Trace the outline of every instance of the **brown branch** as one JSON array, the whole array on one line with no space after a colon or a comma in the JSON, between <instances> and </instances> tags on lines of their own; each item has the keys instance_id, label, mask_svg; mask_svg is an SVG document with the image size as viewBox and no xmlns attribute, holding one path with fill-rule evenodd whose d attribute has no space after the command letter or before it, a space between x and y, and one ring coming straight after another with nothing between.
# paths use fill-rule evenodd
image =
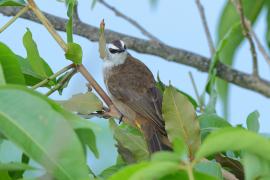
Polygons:
<instances>
[{"instance_id":1,"label":"brown branch","mask_svg":"<svg viewBox=\"0 0 270 180\"><path fill-rule=\"evenodd\" d=\"M152 41L149 41L123 34L108 30L105 31L106 39L110 41L117 39L122 39L127 45L131 49L138 52L157 56L165 59L169 61L190 66L204 72L208 72L209 65L210 63L210 59L194 53L181 49L162 44L153 43ZM257 92L267 97L270 97L270 82L266 80L258 78L254 78L254 76L245 73L231 68L221 63L217 63L217 76L226 81L247 89ZM78 21L74 23L75 27L74 29L74 33L80 36L87 38L88 40L98 42L99 38L99 29L88 24ZM44 13L56 30L65 31L65 24L67 21L67 19L62 18L46 13ZM14 16L21 8L7 7L0 7L0 13L1 13L7 16ZM24 14L20 17L39 23L41 22L35 17L31 11L29 11Z\"/></svg>"},{"instance_id":2,"label":"brown branch","mask_svg":"<svg viewBox=\"0 0 270 180\"><path fill-rule=\"evenodd\" d=\"M260 41L254 30L252 28L250 21L247 20L246 22L250 32L253 37L255 42L256 42L258 49L264 57L267 63L270 65L270 57Z\"/></svg>"},{"instance_id":3,"label":"brown branch","mask_svg":"<svg viewBox=\"0 0 270 180\"><path fill-rule=\"evenodd\" d=\"M248 40L250 47L251 54L253 62L253 75L256 77L258 77L258 70L257 55L254 43L250 32L246 22L246 16L245 18L242 2L242 0L231 0L236 8L238 13L240 17L241 24L243 32L243 34Z\"/></svg>"},{"instance_id":4,"label":"brown branch","mask_svg":"<svg viewBox=\"0 0 270 180\"><path fill-rule=\"evenodd\" d=\"M208 25L204 10L204 8L201 3L200 0L196 0L196 4L198 8L202 23L203 23L204 30L207 38L209 49L210 49L211 57L213 57L216 51L215 48L213 40L211 37L211 35Z\"/></svg>"},{"instance_id":5,"label":"brown branch","mask_svg":"<svg viewBox=\"0 0 270 180\"><path fill-rule=\"evenodd\" d=\"M149 32L138 23L138 22L131 18L127 16L118 10L114 7L109 4L103 0L98 0L98 2L105 6L107 8L114 12L116 16L118 16L124 19L131 24L140 30L142 34L146 36L152 40L156 41L157 42L161 43L163 42Z\"/></svg>"}]
</instances>

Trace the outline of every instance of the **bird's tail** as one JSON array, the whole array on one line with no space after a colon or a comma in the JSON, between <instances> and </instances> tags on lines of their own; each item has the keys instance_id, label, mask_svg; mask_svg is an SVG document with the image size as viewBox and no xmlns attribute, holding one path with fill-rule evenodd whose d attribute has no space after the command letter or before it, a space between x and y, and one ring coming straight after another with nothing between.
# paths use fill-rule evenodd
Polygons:
<instances>
[{"instance_id":1,"label":"bird's tail","mask_svg":"<svg viewBox=\"0 0 270 180\"><path fill-rule=\"evenodd\" d=\"M157 151L167 150L168 151L172 150L171 145L167 136L167 134L162 133L156 126L150 123L146 123L148 124L143 124L140 128L142 131L146 140L147 145L150 153L153 153Z\"/></svg>"}]
</instances>

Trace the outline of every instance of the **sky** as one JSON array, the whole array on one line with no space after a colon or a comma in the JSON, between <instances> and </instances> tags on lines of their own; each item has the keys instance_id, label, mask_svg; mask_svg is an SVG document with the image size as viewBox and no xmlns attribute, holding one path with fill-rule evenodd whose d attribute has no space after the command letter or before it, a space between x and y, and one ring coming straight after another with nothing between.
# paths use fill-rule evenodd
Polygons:
<instances>
[{"instance_id":1,"label":"sky","mask_svg":"<svg viewBox=\"0 0 270 180\"><path fill-rule=\"evenodd\" d=\"M195 2L195 0L159 0L157 5L154 9L147 0L138 0L134 1L126 0L107 0L107 2L116 7L125 14L134 19L154 35L169 45L191 51L204 56L210 57L206 39ZM19 19L9 28L0 35L0 40L6 44L16 53L26 57L26 52L23 46L22 39L27 27L32 31L33 37L37 43L41 56L47 61L55 72L71 62L65 60L63 51L44 28L40 25L26 20ZM193 74L196 84L201 93L206 82L207 74L187 66L165 61L164 59L150 55L140 54L130 50L131 54L142 61L148 66L155 76L159 72L161 80L166 83L170 81L175 86L179 88L183 91L195 97L194 91L188 75L189 70ZM245 124L248 114L258 109L260 115L260 131L265 133L270 132L269 120L270 114L270 103L269 99L259 94L231 84L230 94L229 121L233 124ZM109 10L98 3L92 11L91 6L92 0L79 0L79 4L78 9L81 20L95 26L99 26L100 21L104 18L106 23L106 27L115 31L146 39L137 29L124 20L116 16ZM89 163L94 165L92 170L99 172L108 165L112 165L115 161L116 151L114 147L111 133L107 125L106 120L94 119L100 126L100 130L96 132L97 136L98 147L101 152L101 159L97 160L89 153ZM98 50L98 44L91 42L84 38L75 35L73 39L83 47L83 63L98 82L104 87L102 72L102 61L99 57ZM227 0L202 0L212 36L216 41L219 16ZM235 58L234 68L248 73L251 72L252 66L248 43L245 41L241 46ZM57 95L56 93L51 96L52 99L67 99L77 93L86 92L86 82L82 76L78 74L71 80L69 88L65 89L62 96ZM54 0L36 0L37 4L42 10L61 17L66 17L66 8L64 4ZM255 25L255 30L265 47L264 35L266 30L265 20L267 12L263 11ZM261 76L269 79L270 69L263 58L259 53L259 68ZM0 15L0 27L11 18ZM222 116L220 103L218 103L217 112ZM60 32L60 35L65 39L65 33ZM46 92L43 88L40 92Z\"/></svg>"}]
</instances>

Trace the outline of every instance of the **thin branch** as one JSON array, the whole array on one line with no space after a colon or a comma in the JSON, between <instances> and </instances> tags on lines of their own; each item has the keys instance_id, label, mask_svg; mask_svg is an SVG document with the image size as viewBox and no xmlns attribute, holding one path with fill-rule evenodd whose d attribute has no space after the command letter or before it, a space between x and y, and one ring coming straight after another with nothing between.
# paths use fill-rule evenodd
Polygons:
<instances>
[{"instance_id":1,"label":"thin branch","mask_svg":"<svg viewBox=\"0 0 270 180\"><path fill-rule=\"evenodd\" d=\"M146 36L152 40L157 41L155 42L163 43L163 42L153 35L139 24L138 22L131 18L127 16L114 7L109 4L103 0L98 0L98 2L99 2L107 8L114 12L116 16L118 16L124 19L131 24L140 30L142 34Z\"/></svg>"},{"instance_id":2,"label":"thin branch","mask_svg":"<svg viewBox=\"0 0 270 180\"><path fill-rule=\"evenodd\" d=\"M67 49L67 46L65 42L61 37L56 31L53 26L50 22L44 15L40 10L36 4L35 4L34 0L28 0L28 2L32 11L34 12L37 17L42 23L53 37L55 40L66 53Z\"/></svg>"},{"instance_id":3,"label":"thin branch","mask_svg":"<svg viewBox=\"0 0 270 180\"><path fill-rule=\"evenodd\" d=\"M193 88L198 102L200 107L201 112L203 110L203 106L204 106L202 102L199 94L198 89L196 85L195 81L191 72L189 70L189 76L192 83Z\"/></svg>"},{"instance_id":4,"label":"thin branch","mask_svg":"<svg viewBox=\"0 0 270 180\"><path fill-rule=\"evenodd\" d=\"M33 90L46 84L50 81L62 74L72 68L75 67L74 64L71 64L63 68L51 76L47 78L35 85L30 88L33 89Z\"/></svg>"},{"instance_id":5,"label":"thin branch","mask_svg":"<svg viewBox=\"0 0 270 180\"><path fill-rule=\"evenodd\" d=\"M0 33L1 33L7 28L14 22L23 14L29 10L29 6L26 6L23 8L13 17L0 29Z\"/></svg>"},{"instance_id":6,"label":"thin branch","mask_svg":"<svg viewBox=\"0 0 270 180\"><path fill-rule=\"evenodd\" d=\"M68 72L67 76L64 76L64 78L60 80L58 84L57 84L50 90L44 95L49 96L53 93L59 89L64 86L64 84L70 80L73 76L74 75L78 72L77 71L76 69L73 69L69 72Z\"/></svg>"},{"instance_id":7,"label":"thin branch","mask_svg":"<svg viewBox=\"0 0 270 180\"><path fill-rule=\"evenodd\" d=\"M250 32L254 39L256 44L257 44L258 49L264 57L267 63L270 65L270 57L260 41L254 30L252 28L250 21L247 20L246 23L248 27Z\"/></svg>"},{"instance_id":8,"label":"thin branch","mask_svg":"<svg viewBox=\"0 0 270 180\"><path fill-rule=\"evenodd\" d=\"M163 58L168 61L177 63L182 64L193 67L199 70L204 72L208 72L209 67L210 63L210 59L194 53L167 45L154 43L153 41L149 41L123 34L108 30L105 30L106 40L111 41L117 39L122 39L129 48L137 52L147 54L154 55ZM257 92L267 97L270 97L270 82L266 80L260 78L256 78L252 75L236 70L223 64L220 61L217 65L217 76L226 81L247 89ZM74 33L91 41L99 42L99 29L85 23L79 21L75 23ZM68 20L60 17L58 17L47 13L43 13L50 21L56 30L65 31L65 25ZM7 16L15 16L20 9L15 7L0 7L0 13L1 13ZM35 17L31 11L29 11L24 14L20 17L39 23L41 22Z\"/></svg>"},{"instance_id":9,"label":"thin branch","mask_svg":"<svg viewBox=\"0 0 270 180\"><path fill-rule=\"evenodd\" d=\"M210 49L211 57L213 57L216 51L215 48L213 40L211 36L211 35L208 25L204 10L204 8L201 3L200 0L196 0L196 4L198 8L200 14L201 20L203 24L204 30L207 38L209 49Z\"/></svg>"},{"instance_id":10,"label":"thin branch","mask_svg":"<svg viewBox=\"0 0 270 180\"><path fill-rule=\"evenodd\" d=\"M253 62L253 74L256 78L257 77L259 76L258 71L257 55L254 43L250 32L246 22L246 16L245 18L242 2L242 0L231 0L236 8L238 13L240 16L241 24L243 32L243 34L248 40L250 47L251 54Z\"/></svg>"}]
</instances>

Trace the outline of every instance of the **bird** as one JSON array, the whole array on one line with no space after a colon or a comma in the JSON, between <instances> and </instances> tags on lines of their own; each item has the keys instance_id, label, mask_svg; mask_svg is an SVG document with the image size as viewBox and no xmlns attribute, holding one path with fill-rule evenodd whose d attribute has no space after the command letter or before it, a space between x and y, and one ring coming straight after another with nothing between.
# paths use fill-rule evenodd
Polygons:
<instances>
[{"instance_id":1,"label":"bird","mask_svg":"<svg viewBox=\"0 0 270 180\"><path fill-rule=\"evenodd\" d=\"M132 56L127 50L125 43L121 40L115 40L108 44L107 44L105 49L106 53L103 63L103 75L105 84L109 95L113 103L123 116L127 118L131 124L136 125L142 132L145 138L148 149L150 153L163 150L171 150L171 146L165 128L165 124L162 115L162 94L156 86L156 82L152 73L144 63Z\"/></svg>"}]
</instances>

